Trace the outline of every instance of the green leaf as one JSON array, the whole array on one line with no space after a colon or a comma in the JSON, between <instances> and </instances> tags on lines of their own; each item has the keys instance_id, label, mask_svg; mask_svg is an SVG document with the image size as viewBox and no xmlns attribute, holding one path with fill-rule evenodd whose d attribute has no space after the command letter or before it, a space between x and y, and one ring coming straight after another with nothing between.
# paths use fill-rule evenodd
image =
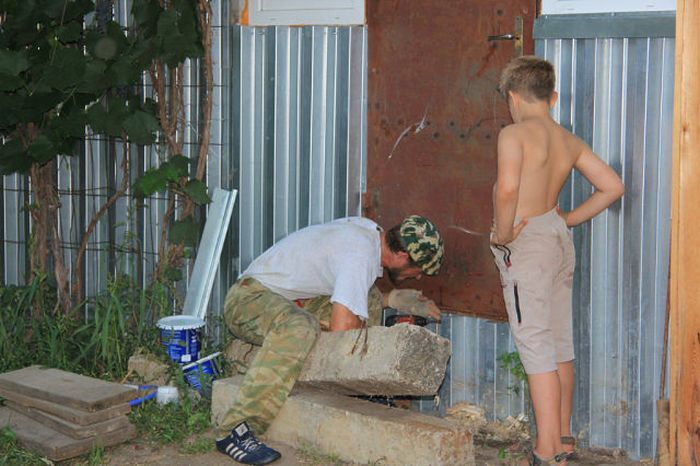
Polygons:
<instances>
[{"instance_id":1,"label":"green leaf","mask_svg":"<svg viewBox=\"0 0 700 466\"><path fill-rule=\"evenodd\" d=\"M71 1L61 0L41 0L37 7L41 7L44 13L49 17L53 19L59 20L62 18L66 5Z\"/></svg>"},{"instance_id":2,"label":"green leaf","mask_svg":"<svg viewBox=\"0 0 700 466\"><path fill-rule=\"evenodd\" d=\"M165 272L165 277L169 280L175 282L181 280L183 277L182 271L178 268L172 267L168 267Z\"/></svg>"},{"instance_id":3,"label":"green leaf","mask_svg":"<svg viewBox=\"0 0 700 466\"><path fill-rule=\"evenodd\" d=\"M160 14L163 10L157 0L134 0L131 12L138 27L140 36L145 37L149 37L155 35L157 29L157 25Z\"/></svg>"},{"instance_id":4,"label":"green leaf","mask_svg":"<svg viewBox=\"0 0 700 466\"><path fill-rule=\"evenodd\" d=\"M35 92L29 95L25 98L25 102L23 110L23 117L28 120L39 121L43 118L45 113L54 110L64 97L62 93L57 91L50 91L48 92Z\"/></svg>"},{"instance_id":5,"label":"green leaf","mask_svg":"<svg viewBox=\"0 0 700 466\"><path fill-rule=\"evenodd\" d=\"M64 23L74 20L83 18L86 15L94 10L95 6L92 0L52 0L57 1L61 4L61 7L64 11L60 17Z\"/></svg>"},{"instance_id":6,"label":"green leaf","mask_svg":"<svg viewBox=\"0 0 700 466\"><path fill-rule=\"evenodd\" d=\"M151 196L153 193L163 191L166 189L169 181L160 168L158 169L151 169L145 172L144 175L137 179L134 185L134 197L141 199Z\"/></svg>"},{"instance_id":7,"label":"green leaf","mask_svg":"<svg viewBox=\"0 0 700 466\"><path fill-rule=\"evenodd\" d=\"M197 38L197 33L188 27L190 23L187 18L193 13L187 9L179 13L171 10L161 13L158 23L158 30L157 35L163 60L171 67L175 66L189 57L196 57L201 56L201 44Z\"/></svg>"},{"instance_id":8,"label":"green leaf","mask_svg":"<svg viewBox=\"0 0 700 466\"><path fill-rule=\"evenodd\" d=\"M107 79L111 86L127 86L137 82L143 70L133 62L129 56L122 56L111 64L106 72Z\"/></svg>"},{"instance_id":9,"label":"green leaf","mask_svg":"<svg viewBox=\"0 0 700 466\"><path fill-rule=\"evenodd\" d=\"M57 155L57 151L52 142L45 134L41 134L35 138L29 148L28 153L36 162L42 164L47 162Z\"/></svg>"},{"instance_id":10,"label":"green leaf","mask_svg":"<svg viewBox=\"0 0 700 466\"><path fill-rule=\"evenodd\" d=\"M173 166L177 171L177 180L181 177L185 177L189 175L189 167L192 161L188 158L180 154L178 154L173 156L169 159L168 164Z\"/></svg>"},{"instance_id":11,"label":"green leaf","mask_svg":"<svg viewBox=\"0 0 700 466\"><path fill-rule=\"evenodd\" d=\"M70 138L80 138L85 136L85 131L87 123L87 118L84 112L79 109L76 109L71 112L62 112L50 121L50 128L59 136Z\"/></svg>"},{"instance_id":12,"label":"green leaf","mask_svg":"<svg viewBox=\"0 0 700 466\"><path fill-rule=\"evenodd\" d=\"M164 178L170 182L174 182L174 183L178 182L181 177L183 176L180 172L177 167L167 162L162 164L159 170L161 174Z\"/></svg>"},{"instance_id":13,"label":"green leaf","mask_svg":"<svg viewBox=\"0 0 700 466\"><path fill-rule=\"evenodd\" d=\"M24 80L17 76L10 75L6 73L0 72L0 91L15 91L20 88L24 85Z\"/></svg>"},{"instance_id":14,"label":"green leaf","mask_svg":"<svg viewBox=\"0 0 700 466\"><path fill-rule=\"evenodd\" d=\"M105 71L107 68L106 62L96 59L87 61L82 81L78 86L78 90L82 92L98 94L102 94L107 88L111 87L111 80L105 78Z\"/></svg>"},{"instance_id":15,"label":"green leaf","mask_svg":"<svg viewBox=\"0 0 700 466\"><path fill-rule=\"evenodd\" d=\"M160 129L157 119L152 115L140 110L138 110L126 118L123 124L123 128L127 133L129 139L137 144L152 144L155 140L154 133Z\"/></svg>"},{"instance_id":16,"label":"green leaf","mask_svg":"<svg viewBox=\"0 0 700 466\"><path fill-rule=\"evenodd\" d=\"M31 157L29 157L26 151L18 139L12 139L10 140L6 140L5 144L0 145L0 175L5 175L17 172L24 173L30 168L32 161Z\"/></svg>"},{"instance_id":17,"label":"green leaf","mask_svg":"<svg viewBox=\"0 0 700 466\"><path fill-rule=\"evenodd\" d=\"M184 190L185 192L192 200L194 202L201 205L210 203L211 199L207 193L207 189L206 185L202 182L196 179L192 179L185 185Z\"/></svg>"},{"instance_id":18,"label":"green leaf","mask_svg":"<svg viewBox=\"0 0 700 466\"><path fill-rule=\"evenodd\" d=\"M30 64L25 51L24 50L18 51L0 49L0 73L11 76L17 76L21 73L29 68Z\"/></svg>"},{"instance_id":19,"label":"green leaf","mask_svg":"<svg viewBox=\"0 0 700 466\"><path fill-rule=\"evenodd\" d=\"M183 244L186 246L195 246L198 235L199 228L192 216L187 217L187 218L173 222L172 227L171 225L169 238L171 243Z\"/></svg>"},{"instance_id":20,"label":"green leaf","mask_svg":"<svg viewBox=\"0 0 700 466\"><path fill-rule=\"evenodd\" d=\"M115 137L121 137L123 123L129 115L129 111L124 101L118 98L113 97L107 100L107 106L101 103L97 103L91 106L87 111L89 124L95 132L109 135Z\"/></svg>"},{"instance_id":21,"label":"green leaf","mask_svg":"<svg viewBox=\"0 0 700 466\"><path fill-rule=\"evenodd\" d=\"M129 52L128 57L134 65L138 66L139 69L146 70L150 67L151 63L156 57L158 53L158 44L154 38L146 38L148 39L139 40L138 43L134 44Z\"/></svg>"},{"instance_id":22,"label":"green leaf","mask_svg":"<svg viewBox=\"0 0 700 466\"><path fill-rule=\"evenodd\" d=\"M9 130L14 128L19 121L19 111L24 105L25 96L20 93L12 93L0 92L0 113L0 132L4 134ZM0 82L2 82L2 77L0 77Z\"/></svg>"},{"instance_id":23,"label":"green leaf","mask_svg":"<svg viewBox=\"0 0 700 466\"><path fill-rule=\"evenodd\" d=\"M56 29L56 37L60 42L64 44L76 42L82 37L83 27L81 22L74 21L67 24L65 24Z\"/></svg>"},{"instance_id":24,"label":"green leaf","mask_svg":"<svg viewBox=\"0 0 700 466\"><path fill-rule=\"evenodd\" d=\"M43 81L52 87L61 90L68 88L76 87L83 82L83 75L85 71L87 59L81 50L74 48L62 47L55 50L55 54L52 58L44 73Z\"/></svg>"}]
</instances>

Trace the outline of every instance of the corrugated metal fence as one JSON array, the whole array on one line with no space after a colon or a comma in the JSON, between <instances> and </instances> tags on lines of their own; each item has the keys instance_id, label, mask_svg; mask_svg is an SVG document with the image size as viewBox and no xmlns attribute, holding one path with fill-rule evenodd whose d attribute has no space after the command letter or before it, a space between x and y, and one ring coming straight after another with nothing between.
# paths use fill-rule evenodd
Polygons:
<instances>
[{"instance_id":1,"label":"corrugated metal fence","mask_svg":"<svg viewBox=\"0 0 700 466\"><path fill-rule=\"evenodd\" d=\"M565 31L566 36L536 37L536 52L556 65L559 99L553 115L564 126L582 138L623 177L626 187L625 197L591 222L573 229L577 260L574 294L574 335L576 355L576 378L573 427L583 445L625 449L634 458L654 456L656 441L655 399L659 398L659 389L669 261L674 58L673 15L663 14L650 17L598 15L577 20L578 29L555 27L562 18L540 18L538 28ZM464 400L484 406L490 418L519 414L526 406L518 383L497 361L498 356L514 350L507 325L461 316L447 316L439 331L453 341L453 355L441 393L442 409ZM566 211L591 193L591 185L577 173L567 182L559 203ZM633 37L589 38L591 31L599 35L636 31ZM436 411L431 401L420 403L425 411ZM640 19L652 27L634 27Z\"/></svg>"}]
</instances>

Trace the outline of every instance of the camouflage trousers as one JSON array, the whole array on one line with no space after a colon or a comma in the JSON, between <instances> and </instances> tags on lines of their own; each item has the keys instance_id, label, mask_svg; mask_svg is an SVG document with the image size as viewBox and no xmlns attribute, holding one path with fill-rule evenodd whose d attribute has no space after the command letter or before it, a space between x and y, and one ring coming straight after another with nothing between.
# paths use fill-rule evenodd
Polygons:
<instances>
[{"instance_id":1,"label":"camouflage trousers","mask_svg":"<svg viewBox=\"0 0 700 466\"><path fill-rule=\"evenodd\" d=\"M262 346L251 363L244 377L237 400L221 421L221 434L227 434L231 428L244 420L248 422L255 434L263 434L277 415L298 378L307 355L311 350L320 331L320 322L330 322L332 304L329 296L321 296L306 301L301 308L295 303L268 289L255 279L244 276L230 288L226 297L224 309L225 322L234 336L249 343ZM374 285L368 295L369 325L379 325L381 321L382 305L382 294Z\"/></svg>"}]
</instances>

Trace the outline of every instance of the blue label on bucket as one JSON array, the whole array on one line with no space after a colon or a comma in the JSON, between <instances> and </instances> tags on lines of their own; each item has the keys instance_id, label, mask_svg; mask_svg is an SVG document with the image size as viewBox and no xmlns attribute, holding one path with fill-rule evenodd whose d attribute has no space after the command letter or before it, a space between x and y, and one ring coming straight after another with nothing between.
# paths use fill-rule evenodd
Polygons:
<instances>
[{"instance_id":1,"label":"blue label on bucket","mask_svg":"<svg viewBox=\"0 0 700 466\"><path fill-rule=\"evenodd\" d=\"M184 329L180 330L168 329L161 329L161 343L165 346L169 357L174 361L180 363L188 363L192 361L197 361L201 347L199 339L199 329Z\"/></svg>"},{"instance_id":2,"label":"blue label on bucket","mask_svg":"<svg viewBox=\"0 0 700 466\"><path fill-rule=\"evenodd\" d=\"M221 353L217 352L207 357L187 365L183 367L184 376L187 383L203 395L208 397L211 391L212 382L221 374L215 358Z\"/></svg>"}]
</instances>

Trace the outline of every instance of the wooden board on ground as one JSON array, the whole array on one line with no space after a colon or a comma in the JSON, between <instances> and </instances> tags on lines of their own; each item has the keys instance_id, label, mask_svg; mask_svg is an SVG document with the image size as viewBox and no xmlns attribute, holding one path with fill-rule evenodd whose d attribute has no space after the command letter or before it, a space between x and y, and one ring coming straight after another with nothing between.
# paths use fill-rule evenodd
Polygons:
<instances>
[{"instance_id":1,"label":"wooden board on ground","mask_svg":"<svg viewBox=\"0 0 700 466\"><path fill-rule=\"evenodd\" d=\"M47 413L52 414L62 419L81 426L85 426L94 424L127 414L131 411L131 406L127 403L122 404L94 412L90 412L66 406L36 398L29 397L0 387L0 397L26 407L35 408Z\"/></svg>"},{"instance_id":2,"label":"wooden board on ground","mask_svg":"<svg viewBox=\"0 0 700 466\"><path fill-rule=\"evenodd\" d=\"M129 419L125 416L117 417L91 425L85 426L81 426L62 419L53 415L34 408L25 407L19 404L10 401L6 401L6 406L33 419L50 428L76 439L83 439L123 429L130 425Z\"/></svg>"},{"instance_id":3,"label":"wooden board on ground","mask_svg":"<svg viewBox=\"0 0 700 466\"><path fill-rule=\"evenodd\" d=\"M0 407L0 428L8 426L14 431L21 446L44 456L54 461L60 461L78 456L89 452L95 446L108 447L135 438L136 432L135 426L129 424L126 428L91 438L78 440L67 436L7 407Z\"/></svg>"},{"instance_id":4,"label":"wooden board on ground","mask_svg":"<svg viewBox=\"0 0 700 466\"><path fill-rule=\"evenodd\" d=\"M137 390L123 385L55 369L32 366L21 369L0 374L0 387L23 395L69 406L91 412L105 409L125 403L137 396Z\"/></svg>"}]
</instances>

